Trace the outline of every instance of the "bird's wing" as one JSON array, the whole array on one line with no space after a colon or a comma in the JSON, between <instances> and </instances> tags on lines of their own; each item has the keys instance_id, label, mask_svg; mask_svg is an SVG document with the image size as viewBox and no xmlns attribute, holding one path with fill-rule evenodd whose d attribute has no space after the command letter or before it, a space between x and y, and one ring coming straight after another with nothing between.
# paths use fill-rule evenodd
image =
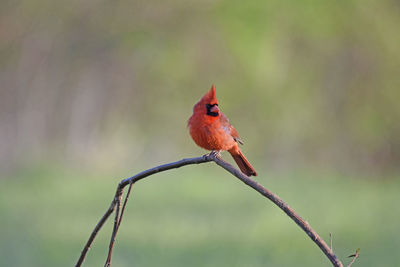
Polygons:
<instances>
[{"instance_id":1,"label":"bird's wing","mask_svg":"<svg viewBox=\"0 0 400 267\"><path fill-rule=\"evenodd\" d=\"M220 119L221 124L228 133L232 136L235 141L243 145L243 143L240 138L238 133L234 127L229 123L229 119L223 114L221 114Z\"/></svg>"}]
</instances>

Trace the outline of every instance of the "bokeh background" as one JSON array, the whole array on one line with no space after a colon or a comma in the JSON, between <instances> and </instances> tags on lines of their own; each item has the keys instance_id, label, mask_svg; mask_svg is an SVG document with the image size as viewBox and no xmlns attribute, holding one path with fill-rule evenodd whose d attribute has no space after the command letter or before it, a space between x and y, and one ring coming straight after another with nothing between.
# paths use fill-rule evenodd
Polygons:
<instances>
[{"instance_id":1,"label":"bokeh background","mask_svg":"<svg viewBox=\"0 0 400 267\"><path fill-rule=\"evenodd\" d=\"M259 173L258 181L282 197L327 240L332 232L334 250L345 263L358 246L362 254L353 266L400 266L398 251L400 245L399 216L400 104L400 2L395 0L301 1L100 1L2 0L0 7L0 266L70 266L74 264L92 229L108 206L120 180L152 166L206 153L192 143L186 127L193 106L212 84L216 85L221 108L235 126L245 143L243 151ZM203 164L159 174L135 185L117 241L113 261L114 266L330 266L328 260L300 229L276 207L213 164ZM112 224L107 223L93 245L84 266L103 266Z\"/></svg>"}]
</instances>

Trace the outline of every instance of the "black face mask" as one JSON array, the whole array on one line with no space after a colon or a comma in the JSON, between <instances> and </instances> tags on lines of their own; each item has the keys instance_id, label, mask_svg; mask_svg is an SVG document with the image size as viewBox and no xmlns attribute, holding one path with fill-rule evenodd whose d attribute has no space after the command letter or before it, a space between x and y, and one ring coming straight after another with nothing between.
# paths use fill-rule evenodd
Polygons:
<instances>
[{"instance_id":1,"label":"black face mask","mask_svg":"<svg viewBox=\"0 0 400 267\"><path fill-rule=\"evenodd\" d=\"M207 113L206 114L210 116L216 117L220 114L217 112L212 112L211 109L212 107L217 106L219 105L217 104L211 104L213 105L209 104L206 104Z\"/></svg>"}]
</instances>

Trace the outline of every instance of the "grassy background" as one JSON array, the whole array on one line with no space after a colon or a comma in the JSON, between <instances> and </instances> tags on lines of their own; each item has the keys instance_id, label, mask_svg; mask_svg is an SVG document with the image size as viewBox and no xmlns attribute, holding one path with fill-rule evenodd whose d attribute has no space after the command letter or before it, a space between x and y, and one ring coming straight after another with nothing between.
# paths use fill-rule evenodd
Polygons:
<instances>
[{"instance_id":1,"label":"grassy background","mask_svg":"<svg viewBox=\"0 0 400 267\"><path fill-rule=\"evenodd\" d=\"M271 1L117 0L59 0L1 0L0 9L0 266L72 266L88 235L109 204L117 184L121 179L153 166L206 153L192 143L185 125L193 106L212 84L216 85L221 110L228 116L245 143L243 151L260 175L257 179L288 202L326 239L333 232L335 249L341 260L361 247L361 256L354 266L398 266L400 238L397 223L400 218L397 206L400 200L400 89L400 11L399 0L302 1ZM117 242L114 259L115 266L328 266L329 263L305 234L278 209L215 166L203 165L187 167L152 177L136 185ZM112 225L107 224L88 256L85 266L102 266Z\"/></svg>"},{"instance_id":2,"label":"grassy background","mask_svg":"<svg viewBox=\"0 0 400 267\"><path fill-rule=\"evenodd\" d=\"M139 183L134 187L125 218L120 230L115 249L114 266L318 266L330 266L329 262L309 238L283 213L269 202L214 165L205 164L198 166L191 166L156 175ZM0 190L2 222L0 248L0 265L5 266L72 266L95 224L108 207L118 181L114 173L98 173L81 170L70 170L53 166L25 170L6 180L1 180ZM297 172L272 174L262 169L259 181L278 194L306 219L325 240L329 240L329 232L333 233L334 252L342 259L354 252L357 247L361 247L361 255L355 266L397 266L400 262L396 255L400 237L398 225L399 180L388 177L383 181L349 177L337 174ZM85 266L101 266L105 259L112 223L110 219L99 235L88 255Z\"/></svg>"}]
</instances>

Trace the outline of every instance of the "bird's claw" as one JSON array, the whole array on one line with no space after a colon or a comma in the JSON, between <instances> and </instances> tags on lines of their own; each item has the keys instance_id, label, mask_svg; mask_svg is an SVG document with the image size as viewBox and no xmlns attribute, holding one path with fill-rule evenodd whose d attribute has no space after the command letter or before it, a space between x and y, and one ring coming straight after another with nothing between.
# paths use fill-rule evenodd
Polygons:
<instances>
[{"instance_id":1,"label":"bird's claw","mask_svg":"<svg viewBox=\"0 0 400 267\"><path fill-rule=\"evenodd\" d=\"M220 157L220 150L212 150L209 154L209 156L214 157Z\"/></svg>"}]
</instances>

